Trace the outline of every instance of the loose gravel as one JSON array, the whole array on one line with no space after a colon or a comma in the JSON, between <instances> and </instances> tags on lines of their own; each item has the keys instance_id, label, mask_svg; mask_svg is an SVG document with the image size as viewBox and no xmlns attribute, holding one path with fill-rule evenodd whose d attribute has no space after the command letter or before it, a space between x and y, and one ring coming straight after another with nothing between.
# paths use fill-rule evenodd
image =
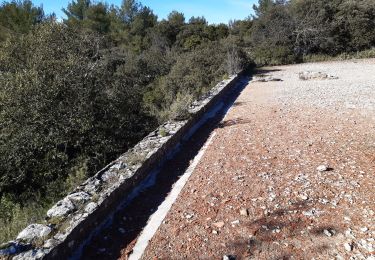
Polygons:
<instances>
[{"instance_id":1,"label":"loose gravel","mask_svg":"<svg viewBox=\"0 0 375 260\"><path fill-rule=\"evenodd\" d=\"M375 59L285 66L266 68L259 72L265 77L277 78L282 81L254 81L245 89L227 116L215 130L216 135L191 177L146 250L143 259L224 259L294 259L374 259L375 255L375 84ZM332 76L326 79L300 80L300 72L320 72Z\"/></svg>"}]
</instances>

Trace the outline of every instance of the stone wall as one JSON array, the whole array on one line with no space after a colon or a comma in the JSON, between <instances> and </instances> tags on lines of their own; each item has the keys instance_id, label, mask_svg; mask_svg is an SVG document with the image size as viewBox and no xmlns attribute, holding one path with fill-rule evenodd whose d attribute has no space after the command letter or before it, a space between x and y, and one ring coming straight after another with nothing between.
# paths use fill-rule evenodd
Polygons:
<instances>
[{"instance_id":1,"label":"stone wall","mask_svg":"<svg viewBox=\"0 0 375 260\"><path fill-rule=\"evenodd\" d=\"M47 213L46 219L43 224L31 224L19 234L16 239L0 246L0 258L27 259L66 259L86 241L116 210L120 205L126 201L132 192L150 173L164 162L168 156L176 150L182 139L187 138L197 129L196 125L206 113L213 109L220 99L231 91L241 75L237 75L219 83L206 95L192 104L189 110L190 118L182 121L167 122L151 133L131 149L79 186L73 192L53 206Z\"/></svg>"}]
</instances>

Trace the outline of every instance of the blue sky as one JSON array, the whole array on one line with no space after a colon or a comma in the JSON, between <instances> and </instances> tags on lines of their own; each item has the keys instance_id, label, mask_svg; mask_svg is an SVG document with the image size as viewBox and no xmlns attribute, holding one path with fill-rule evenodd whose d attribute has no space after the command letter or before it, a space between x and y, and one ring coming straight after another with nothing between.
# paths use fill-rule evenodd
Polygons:
<instances>
[{"instance_id":1,"label":"blue sky","mask_svg":"<svg viewBox=\"0 0 375 260\"><path fill-rule=\"evenodd\" d=\"M150 7L159 18L159 19L166 18L169 13L173 10L176 10L184 13L186 18L188 19L192 16L203 16L207 19L209 23L226 23L232 19L244 19L253 13L252 6L253 4L259 2L256 0L139 0L144 5ZM56 13L58 18L62 18L63 16L62 8L67 6L70 0L33 0L34 4L38 6L42 4L46 13ZM121 4L121 0L107 0L107 4L114 4L119 6Z\"/></svg>"}]
</instances>

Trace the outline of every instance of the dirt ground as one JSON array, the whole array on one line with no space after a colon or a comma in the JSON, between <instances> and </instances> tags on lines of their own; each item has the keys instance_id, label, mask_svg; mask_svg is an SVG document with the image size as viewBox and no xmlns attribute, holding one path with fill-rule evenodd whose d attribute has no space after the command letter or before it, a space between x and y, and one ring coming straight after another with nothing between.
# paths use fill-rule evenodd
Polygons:
<instances>
[{"instance_id":1,"label":"dirt ground","mask_svg":"<svg viewBox=\"0 0 375 260\"><path fill-rule=\"evenodd\" d=\"M256 78L244 90L227 116L214 131L216 135L179 197L146 250L143 259L221 259L225 256L234 256L239 259L375 259L375 60L351 61L307 64L266 68ZM299 72L325 72L329 77L300 80Z\"/></svg>"}]
</instances>

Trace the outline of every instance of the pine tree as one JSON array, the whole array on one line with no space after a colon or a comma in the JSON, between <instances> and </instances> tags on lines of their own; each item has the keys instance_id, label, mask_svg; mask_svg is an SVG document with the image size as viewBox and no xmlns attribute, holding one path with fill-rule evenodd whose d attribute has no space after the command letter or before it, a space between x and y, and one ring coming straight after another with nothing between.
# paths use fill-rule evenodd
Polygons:
<instances>
[{"instance_id":1,"label":"pine tree","mask_svg":"<svg viewBox=\"0 0 375 260\"><path fill-rule=\"evenodd\" d=\"M120 11L122 18L123 22L127 23L128 24L132 23L134 21L135 17L142 8L142 5L135 0L123 0L121 7L121 11Z\"/></svg>"},{"instance_id":2,"label":"pine tree","mask_svg":"<svg viewBox=\"0 0 375 260\"><path fill-rule=\"evenodd\" d=\"M65 14L68 18L68 20L74 20L83 21L87 16L87 12L91 5L91 1L89 0L76 0L78 1L73 1L70 3L68 5L66 9L64 8L62 9Z\"/></svg>"},{"instance_id":3,"label":"pine tree","mask_svg":"<svg viewBox=\"0 0 375 260\"><path fill-rule=\"evenodd\" d=\"M3 2L0 6L0 41L8 37L5 36L13 33L20 34L28 33L31 30L32 26L43 21L46 18L43 11L42 7L38 7L34 6L32 2L29 0L18 1L14 0L10 2Z\"/></svg>"}]
</instances>

